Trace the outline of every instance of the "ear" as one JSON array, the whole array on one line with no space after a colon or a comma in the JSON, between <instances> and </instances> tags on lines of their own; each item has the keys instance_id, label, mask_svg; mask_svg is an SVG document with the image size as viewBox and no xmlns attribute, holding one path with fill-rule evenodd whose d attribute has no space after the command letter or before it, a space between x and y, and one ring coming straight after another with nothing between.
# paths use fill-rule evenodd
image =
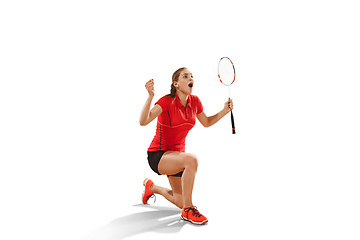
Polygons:
<instances>
[{"instance_id":1,"label":"ear","mask_svg":"<svg viewBox=\"0 0 360 240\"><path fill-rule=\"evenodd\" d=\"M178 86L178 82L174 81L176 82L173 82L174 87L177 88Z\"/></svg>"}]
</instances>

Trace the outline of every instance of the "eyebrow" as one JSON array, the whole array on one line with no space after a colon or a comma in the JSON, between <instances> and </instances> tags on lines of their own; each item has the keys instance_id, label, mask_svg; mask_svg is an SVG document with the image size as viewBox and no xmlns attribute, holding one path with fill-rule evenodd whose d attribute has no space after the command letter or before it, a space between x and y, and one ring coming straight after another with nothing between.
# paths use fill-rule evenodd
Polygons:
<instances>
[{"instance_id":1,"label":"eyebrow","mask_svg":"<svg viewBox=\"0 0 360 240\"><path fill-rule=\"evenodd\" d=\"M183 73L183 75L190 75L188 74L192 75L192 73Z\"/></svg>"}]
</instances>

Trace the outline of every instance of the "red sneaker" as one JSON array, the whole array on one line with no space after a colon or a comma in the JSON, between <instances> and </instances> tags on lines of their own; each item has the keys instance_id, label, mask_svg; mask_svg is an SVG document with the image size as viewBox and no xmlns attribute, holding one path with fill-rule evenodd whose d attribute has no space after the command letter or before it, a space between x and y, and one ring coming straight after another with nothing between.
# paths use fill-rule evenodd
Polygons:
<instances>
[{"instance_id":1,"label":"red sneaker","mask_svg":"<svg viewBox=\"0 0 360 240\"><path fill-rule=\"evenodd\" d=\"M207 218L201 214L199 212L196 208L196 207L192 206L194 207L184 208L181 215L181 217L182 219L190 222L194 224L200 224L198 225L204 224L208 222Z\"/></svg>"},{"instance_id":2,"label":"red sneaker","mask_svg":"<svg viewBox=\"0 0 360 240\"><path fill-rule=\"evenodd\" d=\"M153 184L153 181L147 178L146 178L143 183L144 187L145 185L145 190L142 195L142 200L143 204L147 204L147 203L150 198L150 197L154 196L155 198L155 195L151 192L150 188Z\"/></svg>"}]
</instances>

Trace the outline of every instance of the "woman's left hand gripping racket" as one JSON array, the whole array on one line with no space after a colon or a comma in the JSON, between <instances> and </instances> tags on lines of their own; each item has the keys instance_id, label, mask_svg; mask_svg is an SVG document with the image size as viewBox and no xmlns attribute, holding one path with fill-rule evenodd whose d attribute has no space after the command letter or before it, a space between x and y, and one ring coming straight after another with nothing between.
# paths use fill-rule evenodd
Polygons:
<instances>
[{"instance_id":1,"label":"woman's left hand gripping racket","mask_svg":"<svg viewBox=\"0 0 360 240\"><path fill-rule=\"evenodd\" d=\"M220 80L221 83L228 87L229 97L230 100L230 86L235 80L236 75L235 70L235 68L232 61L227 57L223 57L219 60L218 67L218 76ZM232 130L232 134L235 134L235 127L233 113L231 109L231 118Z\"/></svg>"}]
</instances>

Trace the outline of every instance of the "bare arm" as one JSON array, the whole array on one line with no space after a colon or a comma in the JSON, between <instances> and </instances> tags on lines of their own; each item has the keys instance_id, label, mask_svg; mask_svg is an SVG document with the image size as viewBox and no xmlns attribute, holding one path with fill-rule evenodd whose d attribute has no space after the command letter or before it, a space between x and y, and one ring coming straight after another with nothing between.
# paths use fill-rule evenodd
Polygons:
<instances>
[{"instance_id":1,"label":"bare arm","mask_svg":"<svg viewBox=\"0 0 360 240\"><path fill-rule=\"evenodd\" d=\"M233 104L231 99L229 99L225 104L223 109L221 111L214 115L209 117L203 112L197 115L197 118L201 124L205 127L209 127L213 125L217 122L228 113L233 109Z\"/></svg>"},{"instance_id":2,"label":"bare arm","mask_svg":"<svg viewBox=\"0 0 360 240\"><path fill-rule=\"evenodd\" d=\"M162 110L162 108L157 104L150 110L152 100L154 96L154 81L155 80L151 79L145 85L146 88L149 94L149 95L145 103L140 115L139 122L141 126L145 126L148 124L158 116L161 114Z\"/></svg>"}]
</instances>

